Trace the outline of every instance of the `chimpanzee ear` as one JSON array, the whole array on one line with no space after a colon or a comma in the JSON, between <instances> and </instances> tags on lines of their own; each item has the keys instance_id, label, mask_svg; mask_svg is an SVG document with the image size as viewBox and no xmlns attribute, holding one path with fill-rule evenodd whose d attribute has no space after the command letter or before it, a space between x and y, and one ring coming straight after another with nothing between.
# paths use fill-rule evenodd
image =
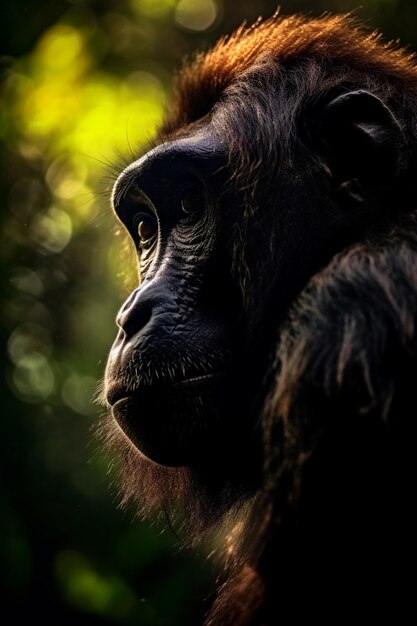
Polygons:
<instances>
[{"instance_id":1,"label":"chimpanzee ear","mask_svg":"<svg viewBox=\"0 0 417 626\"><path fill-rule=\"evenodd\" d=\"M404 143L404 137L400 126L390 109L376 96L364 90L358 90L339 95L326 104L321 111L319 126L319 130L327 155L328 164L332 172L334 183L338 186L354 181L363 189L381 188L392 183L399 173L401 166Z\"/></svg>"}]
</instances>

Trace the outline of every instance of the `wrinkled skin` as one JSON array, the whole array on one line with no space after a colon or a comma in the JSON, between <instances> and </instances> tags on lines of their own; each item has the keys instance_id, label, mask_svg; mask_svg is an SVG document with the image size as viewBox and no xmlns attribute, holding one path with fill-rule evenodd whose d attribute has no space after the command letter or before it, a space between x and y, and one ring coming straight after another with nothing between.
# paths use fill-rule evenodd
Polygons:
<instances>
[{"instance_id":1,"label":"wrinkled skin","mask_svg":"<svg viewBox=\"0 0 417 626\"><path fill-rule=\"evenodd\" d=\"M226 175L224 148L204 129L199 128L188 136L155 149L127 168L118 179L113 194L116 213L130 233L137 247L142 284L130 296L119 312L117 323L120 329L112 349L107 369L107 397L115 418L138 448L151 459L167 465L191 464L211 453L212 446L219 448L216 442L221 422L224 439L229 442L236 428L244 399L231 368L239 352L236 328L239 317L239 296L225 268L231 266L230 250L231 228L230 215L220 221L218 201ZM141 241L138 232L138 220L146 222L150 236L148 241Z\"/></svg>"},{"instance_id":2,"label":"wrinkled skin","mask_svg":"<svg viewBox=\"0 0 417 626\"><path fill-rule=\"evenodd\" d=\"M114 417L129 438L144 455L158 463L171 466L208 464L213 453L225 461L231 446L241 451L245 463L259 452L253 443L262 377L269 359L268 345L273 345L278 321L284 317L289 305L311 274L363 226L363 211L346 211L346 204L362 206L363 198L357 196L363 189L357 181L353 192L349 184L334 197L317 192L317 179L306 174L304 180L282 173L275 188L265 202L269 210L262 213L260 234L256 232L258 224L253 222L254 242L248 244L249 264L252 247L266 247L271 231L280 233L279 241L270 246L268 264L259 275L261 310L255 328L249 322L239 281L233 271L233 256L236 245L236 231L244 209L244 194L233 187L227 145L217 133L213 122L202 121L148 153L125 170L116 183L113 194L114 209L136 244L142 283L130 296L120 311L117 320L119 332L111 351L106 374L106 396ZM356 122L358 105L365 120L370 112L395 134L398 129L389 112L378 99L361 90L335 99L325 107L323 136L338 137L333 126L340 125L342 137ZM329 142L336 168L352 169L346 144L342 157ZM303 170L303 159L310 159L310 154L300 152L297 168ZM320 141L316 139L315 149L320 153ZM327 217L326 223L317 218L321 214ZM328 184L323 176L322 185Z\"/></svg>"}]
</instances>

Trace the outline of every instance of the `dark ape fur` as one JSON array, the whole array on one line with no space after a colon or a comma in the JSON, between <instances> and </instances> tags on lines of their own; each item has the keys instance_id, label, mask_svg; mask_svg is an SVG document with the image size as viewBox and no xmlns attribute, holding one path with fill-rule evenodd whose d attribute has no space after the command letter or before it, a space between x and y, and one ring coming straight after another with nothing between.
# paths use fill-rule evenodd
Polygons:
<instances>
[{"instance_id":1,"label":"dark ape fur","mask_svg":"<svg viewBox=\"0 0 417 626\"><path fill-rule=\"evenodd\" d=\"M120 430L109 435L118 442L126 461L124 498L136 500L143 515L156 507L171 512L182 506L188 541L200 538L203 531L229 516L240 521L240 531L230 558L226 577L208 620L208 625L288 624L304 618L338 623L343 618L360 616L374 620L389 616L401 621L402 610L412 607L412 596L403 565L415 537L415 466L414 437L417 340L417 210L414 177L417 153L417 67L414 57L366 32L351 17L329 16L312 20L297 16L273 19L239 31L185 68L179 76L173 108L161 132L168 137L178 137L189 124L207 115L229 147L230 183L241 195L243 208L235 226L233 272L243 294L249 341L255 342L259 321L275 329L275 343L266 347L271 363L259 396L263 403L258 416L264 443L264 473L256 495L232 488L233 475L219 491L220 475L198 476L191 469L160 467L141 456ZM267 306L280 296L272 291L280 241L288 234L278 231L276 205L284 181L303 179L305 196L286 196L286 203L303 203L307 196L337 195L337 181L332 181L313 132L319 103L351 89L364 89L379 97L392 110L404 134L399 170L367 203L367 212L356 211L355 231L363 232L358 242L348 230L340 240L330 241L313 268L308 284L294 284L283 318L275 319ZM310 241L301 230L295 243L295 268ZM324 213L319 220L334 219Z\"/></svg>"},{"instance_id":2,"label":"dark ape fur","mask_svg":"<svg viewBox=\"0 0 417 626\"><path fill-rule=\"evenodd\" d=\"M354 619L359 613L372 620L387 618L402 621L412 609L414 594L406 565L415 559L415 490L416 470L415 436L417 365L417 215L413 212L397 217L395 226L387 224L380 232L334 257L330 264L312 279L295 303L282 330L275 366L276 381L266 402L263 419L265 448L265 483L259 498L255 503L241 545L242 560L220 594L208 624L260 624L289 623L308 617L336 623L343 618Z\"/></svg>"}]
</instances>

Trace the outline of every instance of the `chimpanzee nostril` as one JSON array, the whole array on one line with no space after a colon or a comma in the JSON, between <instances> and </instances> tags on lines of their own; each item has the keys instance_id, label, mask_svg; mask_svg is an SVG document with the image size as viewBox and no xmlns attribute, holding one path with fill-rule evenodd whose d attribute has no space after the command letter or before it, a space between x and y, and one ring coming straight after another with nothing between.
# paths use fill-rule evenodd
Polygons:
<instances>
[{"instance_id":1,"label":"chimpanzee nostril","mask_svg":"<svg viewBox=\"0 0 417 626\"><path fill-rule=\"evenodd\" d=\"M145 327L151 318L153 305L152 298L148 297L146 293L142 293L142 289L136 289L129 297L120 310L116 320L117 325L126 333L127 337L131 337Z\"/></svg>"},{"instance_id":2,"label":"chimpanzee nostril","mask_svg":"<svg viewBox=\"0 0 417 626\"><path fill-rule=\"evenodd\" d=\"M124 331L127 338L128 339L141 332L150 322L154 315L172 309L173 301L172 294L167 290L149 284L133 291L122 307L117 316L116 321L117 325Z\"/></svg>"}]
</instances>

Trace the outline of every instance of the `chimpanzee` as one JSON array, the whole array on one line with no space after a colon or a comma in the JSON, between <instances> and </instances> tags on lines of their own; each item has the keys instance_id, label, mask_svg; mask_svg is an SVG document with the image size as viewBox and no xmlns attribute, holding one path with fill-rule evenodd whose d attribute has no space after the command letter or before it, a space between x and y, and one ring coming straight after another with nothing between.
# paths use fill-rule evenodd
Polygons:
<instances>
[{"instance_id":1,"label":"chimpanzee","mask_svg":"<svg viewBox=\"0 0 417 626\"><path fill-rule=\"evenodd\" d=\"M113 191L113 208L136 245L140 283L121 308L117 321L119 329L106 368L104 395L111 416L108 422L109 438L125 456L123 499L136 501L142 515L158 507L170 513L182 506L185 535L192 543L207 530L224 522L228 526L226 574L206 622L223 626L291 624L303 619L331 622L389 619L399 623L416 611L409 569L415 566L415 454L417 322L417 211L415 174L417 150L417 62L411 54L367 31L350 16L326 15L315 19L297 15L260 21L221 40L210 52L198 55L179 73L172 105L153 148L121 172Z\"/></svg>"}]
</instances>

